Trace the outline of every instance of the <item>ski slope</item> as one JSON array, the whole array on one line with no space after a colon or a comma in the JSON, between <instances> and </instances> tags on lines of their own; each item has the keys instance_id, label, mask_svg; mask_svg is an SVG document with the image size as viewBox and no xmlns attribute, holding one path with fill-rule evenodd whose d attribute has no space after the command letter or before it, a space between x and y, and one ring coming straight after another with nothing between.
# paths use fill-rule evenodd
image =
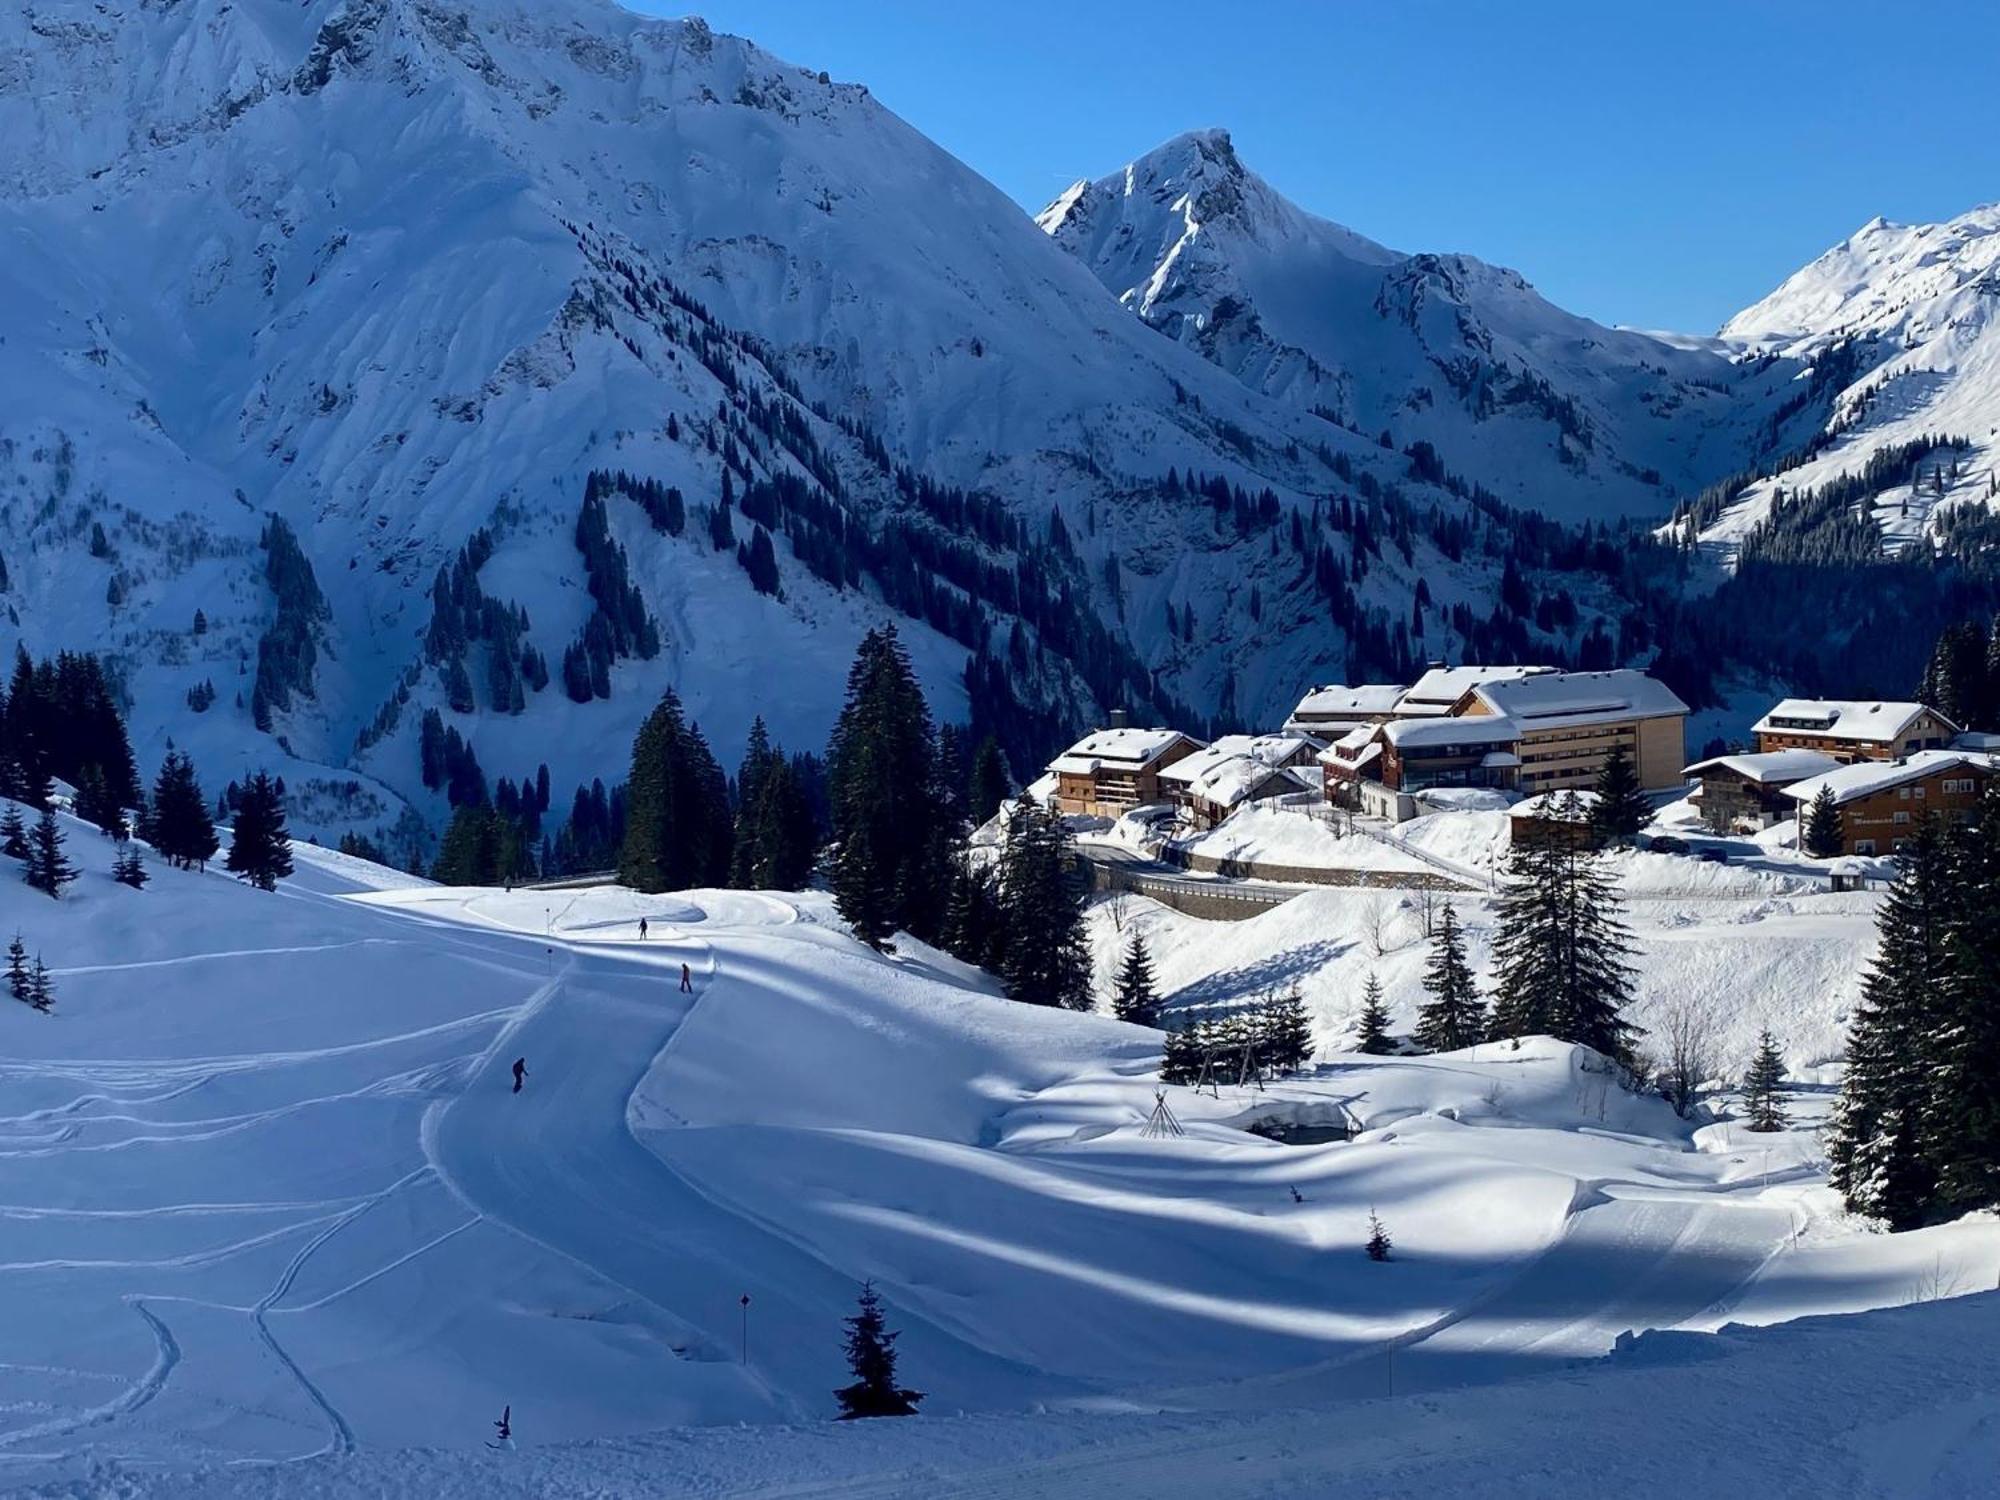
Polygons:
<instances>
[{"instance_id":1,"label":"ski slope","mask_svg":"<svg viewBox=\"0 0 2000 1500\"><path fill-rule=\"evenodd\" d=\"M140 894L109 881L110 844L71 824L82 879L59 903L0 879L0 915L56 968L56 1013L0 1004L0 1485L57 1494L381 1493L436 1459L471 1483L490 1464L578 1447L584 1468L529 1493L588 1493L604 1445L671 1429L717 1464L708 1429L738 1434L736 1484L752 1485L796 1433L833 1441L831 1390L844 1379L838 1329L864 1276L884 1291L909 1381L929 1393L916 1435L961 1417L986 1434L1040 1411L1062 1424L1130 1422L1079 1441L1121 1443L1166 1412L1178 1423L1516 1383L1607 1354L1627 1331L1767 1320L1970 1291L2000 1244L1986 1222L1888 1243L1827 1216L1806 1134L1743 1140L1621 1091L1587 1054L1548 1041L1412 1060L1325 1055L1313 1074L1270 1086L1168 1091L1184 1135L1149 1138L1158 1037L1115 1021L1008 1004L981 977L914 943L880 956L846 938L824 896L445 890L301 845L299 875L264 895L222 875L161 870ZM1243 1128L1254 1120L1355 1124L1351 1142L1282 1146ZM1376 1266L1359 1253L1371 1210L1391 1227L1396 1258ZM522 1453L495 1459L483 1444L508 1404ZM839 1437L851 1458L883 1440Z\"/></svg>"}]
</instances>

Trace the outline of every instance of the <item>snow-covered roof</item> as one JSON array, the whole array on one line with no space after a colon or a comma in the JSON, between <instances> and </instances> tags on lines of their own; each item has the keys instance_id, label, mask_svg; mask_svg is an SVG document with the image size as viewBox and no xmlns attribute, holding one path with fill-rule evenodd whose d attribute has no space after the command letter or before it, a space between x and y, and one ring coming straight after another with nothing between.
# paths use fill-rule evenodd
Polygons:
<instances>
[{"instance_id":1,"label":"snow-covered roof","mask_svg":"<svg viewBox=\"0 0 2000 1500\"><path fill-rule=\"evenodd\" d=\"M1841 764L1826 753L1810 749L1794 748L1770 752L1731 754L1710 758L1684 767L1683 776L1696 777L1709 770L1724 770L1761 785L1779 786L1827 773Z\"/></svg>"},{"instance_id":2,"label":"snow-covered roof","mask_svg":"<svg viewBox=\"0 0 2000 1500\"><path fill-rule=\"evenodd\" d=\"M1919 752L1898 761L1863 761L1841 766L1830 772L1781 788L1784 795L1802 803L1814 801L1823 787L1831 790L1836 806L1961 766L1988 775L1995 767L1995 757L1964 751L1933 750Z\"/></svg>"},{"instance_id":3,"label":"snow-covered roof","mask_svg":"<svg viewBox=\"0 0 2000 1500\"><path fill-rule=\"evenodd\" d=\"M1504 666L1465 665L1451 668L1439 667L1430 669L1404 694L1397 708L1398 715L1441 715L1474 688L1487 684L1552 673L1557 669L1546 666Z\"/></svg>"},{"instance_id":4,"label":"snow-covered roof","mask_svg":"<svg viewBox=\"0 0 2000 1500\"><path fill-rule=\"evenodd\" d=\"M1406 689L1400 684L1368 684L1352 686L1334 684L1313 689L1301 699L1286 726L1304 727L1323 726L1328 723L1383 717L1394 712Z\"/></svg>"},{"instance_id":5,"label":"snow-covered roof","mask_svg":"<svg viewBox=\"0 0 2000 1500\"><path fill-rule=\"evenodd\" d=\"M1420 746L1455 745L1474 746L1513 742L1519 737L1520 727L1511 719L1501 714L1475 716L1424 718L1393 721L1380 727L1380 733L1398 749Z\"/></svg>"},{"instance_id":6,"label":"snow-covered roof","mask_svg":"<svg viewBox=\"0 0 2000 1500\"><path fill-rule=\"evenodd\" d=\"M1234 807L1275 780L1294 792L1310 790L1309 783L1289 769L1275 768L1249 756L1237 756L1212 766L1189 786L1190 793L1205 802L1222 807Z\"/></svg>"},{"instance_id":7,"label":"snow-covered roof","mask_svg":"<svg viewBox=\"0 0 2000 1500\"><path fill-rule=\"evenodd\" d=\"M1160 771L1160 780L1169 782L1192 783L1228 760L1246 758L1270 768L1281 766L1310 743L1306 736L1286 734L1256 736L1237 734L1222 737Z\"/></svg>"},{"instance_id":8,"label":"snow-covered roof","mask_svg":"<svg viewBox=\"0 0 2000 1500\"><path fill-rule=\"evenodd\" d=\"M1092 774L1107 762L1114 769L1130 769L1148 764L1182 740L1199 745L1175 729L1161 727L1145 728L1126 727L1101 729L1085 737L1052 763L1051 769L1068 774Z\"/></svg>"},{"instance_id":9,"label":"snow-covered roof","mask_svg":"<svg viewBox=\"0 0 2000 1500\"><path fill-rule=\"evenodd\" d=\"M1515 719L1524 730L1687 714L1688 706L1662 682L1634 669L1618 669L1592 672L1547 673L1481 684L1472 689L1475 696L1494 712Z\"/></svg>"},{"instance_id":10,"label":"snow-covered roof","mask_svg":"<svg viewBox=\"0 0 2000 1500\"><path fill-rule=\"evenodd\" d=\"M1918 717L1929 710L1919 702L1900 701L1834 700L1788 698L1773 706L1752 728L1755 733L1807 732L1850 741L1890 742L1905 732ZM1935 716L1955 732L1958 727L1940 713Z\"/></svg>"},{"instance_id":11,"label":"snow-covered roof","mask_svg":"<svg viewBox=\"0 0 2000 1500\"><path fill-rule=\"evenodd\" d=\"M2000 734L1977 731L1965 731L1956 735L1952 741L1950 748L1985 753L1993 753L2000 752Z\"/></svg>"},{"instance_id":12,"label":"snow-covered roof","mask_svg":"<svg viewBox=\"0 0 2000 1500\"><path fill-rule=\"evenodd\" d=\"M1537 819L1553 821L1582 821L1587 819L1598 800L1597 792L1586 790L1573 790L1542 793L1522 800L1510 809L1510 815L1515 818Z\"/></svg>"}]
</instances>

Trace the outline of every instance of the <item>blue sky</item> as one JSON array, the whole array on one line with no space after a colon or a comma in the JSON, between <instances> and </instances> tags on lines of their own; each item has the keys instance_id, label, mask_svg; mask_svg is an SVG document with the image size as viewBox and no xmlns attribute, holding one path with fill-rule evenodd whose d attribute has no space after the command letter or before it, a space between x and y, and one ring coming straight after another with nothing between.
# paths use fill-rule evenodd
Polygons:
<instances>
[{"instance_id":1,"label":"blue sky","mask_svg":"<svg viewBox=\"0 0 2000 1500\"><path fill-rule=\"evenodd\" d=\"M1907 7L1839 0L1388 0L1286 0L1230 6L1181 0L1109 7L1084 0L707 0L696 13L793 61L868 85L888 106L1032 209L1080 175L1101 175L1183 129L1227 126L1244 161L1301 205L1400 249L1467 252L1518 269L1557 303L1608 322L1705 332L1877 213L1905 221L1944 218L2000 196L2000 96L1988 74L2000 40L2000 4L1937 0ZM685 15L686 5L627 0L635 9Z\"/></svg>"}]
</instances>

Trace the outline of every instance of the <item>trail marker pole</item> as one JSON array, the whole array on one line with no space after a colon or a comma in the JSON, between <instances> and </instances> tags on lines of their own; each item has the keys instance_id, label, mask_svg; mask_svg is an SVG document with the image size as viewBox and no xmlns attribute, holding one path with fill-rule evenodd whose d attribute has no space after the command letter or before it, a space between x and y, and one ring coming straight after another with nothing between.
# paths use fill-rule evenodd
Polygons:
<instances>
[{"instance_id":1,"label":"trail marker pole","mask_svg":"<svg viewBox=\"0 0 2000 1500\"><path fill-rule=\"evenodd\" d=\"M746 1293L739 1298L742 1311L742 1363L747 1367L748 1359L748 1313L752 1298Z\"/></svg>"}]
</instances>

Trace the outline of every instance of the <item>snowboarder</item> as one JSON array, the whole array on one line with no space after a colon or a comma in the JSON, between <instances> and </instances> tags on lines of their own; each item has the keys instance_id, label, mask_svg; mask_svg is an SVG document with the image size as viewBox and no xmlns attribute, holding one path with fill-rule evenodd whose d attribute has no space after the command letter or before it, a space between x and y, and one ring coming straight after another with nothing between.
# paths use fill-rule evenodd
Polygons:
<instances>
[{"instance_id":1,"label":"snowboarder","mask_svg":"<svg viewBox=\"0 0 2000 1500\"><path fill-rule=\"evenodd\" d=\"M511 1436L511 1404L503 1407L503 1416L494 1422L497 1436L496 1441L487 1445L492 1448L511 1451L513 1446Z\"/></svg>"},{"instance_id":2,"label":"snowboarder","mask_svg":"<svg viewBox=\"0 0 2000 1500\"><path fill-rule=\"evenodd\" d=\"M512 1064L513 1082L513 1092L517 1094L522 1091L524 1082L527 1072L524 1058L519 1058Z\"/></svg>"},{"instance_id":3,"label":"snowboarder","mask_svg":"<svg viewBox=\"0 0 2000 1500\"><path fill-rule=\"evenodd\" d=\"M639 921L638 926L639 939L642 941L646 940L648 932L648 920L643 916Z\"/></svg>"},{"instance_id":4,"label":"snowboarder","mask_svg":"<svg viewBox=\"0 0 2000 1500\"><path fill-rule=\"evenodd\" d=\"M685 993L692 993L691 971L689 965L685 961L681 967L680 992Z\"/></svg>"}]
</instances>

